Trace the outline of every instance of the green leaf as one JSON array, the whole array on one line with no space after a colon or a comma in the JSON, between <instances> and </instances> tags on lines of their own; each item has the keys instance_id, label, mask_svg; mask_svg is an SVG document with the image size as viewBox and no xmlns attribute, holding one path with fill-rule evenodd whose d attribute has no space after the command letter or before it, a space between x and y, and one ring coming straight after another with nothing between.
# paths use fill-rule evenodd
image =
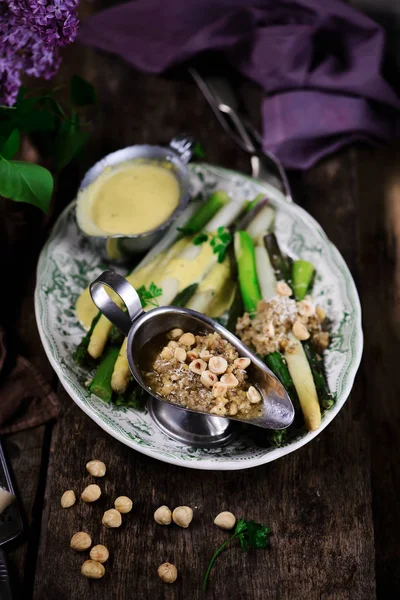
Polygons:
<instances>
[{"instance_id":1,"label":"green leaf","mask_svg":"<svg viewBox=\"0 0 400 600\"><path fill-rule=\"evenodd\" d=\"M78 153L81 150L89 135L87 132L81 131L76 129L76 125L68 118L68 126L63 126L56 138L55 161L56 168L59 170L63 169Z\"/></svg>"},{"instance_id":2,"label":"green leaf","mask_svg":"<svg viewBox=\"0 0 400 600\"><path fill-rule=\"evenodd\" d=\"M239 534L245 531L247 527L246 522L244 519L239 519L236 524L235 530L234 531L234 535Z\"/></svg>"},{"instance_id":3,"label":"green leaf","mask_svg":"<svg viewBox=\"0 0 400 600\"><path fill-rule=\"evenodd\" d=\"M269 536L271 532L270 528L250 520L251 521L247 521L247 531L249 544L256 549L264 549L268 546L269 542Z\"/></svg>"},{"instance_id":4,"label":"green leaf","mask_svg":"<svg viewBox=\"0 0 400 600\"><path fill-rule=\"evenodd\" d=\"M0 195L18 202L24 202L32 204L38 207L47 214L53 190L53 178L50 172L46 169L38 165L21 161L9 161L1 158L0 163Z\"/></svg>"},{"instance_id":5,"label":"green leaf","mask_svg":"<svg viewBox=\"0 0 400 600\"><path fill-rule=\"evenodd\" d=\"M14 129L11 133L9 137L3 142L0 148L0 154L6 159L10 159L18 152L20 144L20 133L18 129Z\"/></svg>"},{"instance_id":6,"label":"green leaf","mask_svg":"<svg viewBox=\"0 0 400 600\"><path fill-rule=\"evenodd\" d=\"M198 235L193 239L193 244L196 245L200 245L207 241L208 239L208 235L204 233L202 233Z\"/></svg>"},{"instance_id":7,"label":"green leaf","mask_svg":"<svg viewBox=\"0 0 400 600\"><path fill-rule=\"evenodd\" d=\"M78 75L74 75L71 80L70 89L70 94L71 102L76 106L83 106L92 105L96 103L96 95L95 88L88 82Z\"/></svg>"},{"instance_id":8,"label":"green leaf","mask_svg":"<svg viewBox=\"0 0 400 600\"><path fill-rule=\"evenodd\" d=\"M156 298L162 296L162 288L157 287L153 281L149 286L148 290L144 284L136 290L140 300L143 308L149 305L155 306L159 306L158 302Z\"/></svg>"}]
</instances>

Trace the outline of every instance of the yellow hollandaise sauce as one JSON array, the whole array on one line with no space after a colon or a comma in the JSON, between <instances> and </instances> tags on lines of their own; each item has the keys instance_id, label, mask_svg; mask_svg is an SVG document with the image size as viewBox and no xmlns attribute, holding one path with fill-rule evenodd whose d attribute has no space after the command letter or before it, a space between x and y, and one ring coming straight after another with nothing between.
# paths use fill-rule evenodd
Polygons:
<instances>
[{"instance_id":1,"label":"yellow hollandaise sauce","mask_svg":"<svg viewBox=\"0 0 400 600\"><path fill-rule=\"evenodd\" d=\"M79 224L84 231L90 235L140 234L151 230L159 226L167 220L178 206L180 194L179 183L172 170L155 163L144 163L136 161L130 161L113 168L106 169L94 182L79 193L78 200L77 215Z\"/></svg>"}]
</instances>

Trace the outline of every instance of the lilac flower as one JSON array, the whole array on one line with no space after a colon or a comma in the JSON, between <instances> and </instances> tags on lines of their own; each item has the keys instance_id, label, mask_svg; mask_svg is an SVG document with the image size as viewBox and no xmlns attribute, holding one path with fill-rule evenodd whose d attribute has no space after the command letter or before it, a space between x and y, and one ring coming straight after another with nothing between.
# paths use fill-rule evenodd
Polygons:
<instances>
[{"instance_id":1,"label":"lilac flower","mask_svg":"<svg viewBox=\"0 0 400 600\"><path fill-rule=\"evenodd\" d=\"M77 13L78 0L0 0L0 104L12 105L15 101L21 81L21 74L49 79L57 72L60 64L59 48L73 41L76 37L78 24Z\"/></svg>"}]
</instances>

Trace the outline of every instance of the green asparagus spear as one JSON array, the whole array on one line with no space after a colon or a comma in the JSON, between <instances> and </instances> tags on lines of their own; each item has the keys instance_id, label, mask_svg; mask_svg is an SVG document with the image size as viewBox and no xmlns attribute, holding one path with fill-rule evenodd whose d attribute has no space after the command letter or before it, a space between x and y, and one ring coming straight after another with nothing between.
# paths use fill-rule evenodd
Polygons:
<instances>
[{"instance_id":1,"label":"green asparagus spear","mask_svg":"<svg viewBox=\"0 0 400 600\"><path fill-rule=\"evenodd\" d=\"M330 409L334 403L334 396L329 390L323 369L322 361L318 360L318 358L313 343L309 340L303 341L303 347L309 363L317 392L321 408L326 409Z\"/></svg>"},{"instance_id":2,"label":"green asparagus spear","mask_svg":"<svg viewBox=\"0 0 400 600\"><path fill-rule=\"evenodd\" d=\"M277 281L285 281L291 286L291 274L289 265L287 260L282 254L278 244L277 239L274 233L268 233L264 238L264 242L268 252L270 259L272 265L274 269Z\"/></svg>"},{"instance_id":3,"label":"green asparagus spear","mask_svg":"<svg viewBox=\"0 0 400 600\"><path fill-rule=\"evenodd\" d=\"M104 357L100 363L93 379L90 385L89 390L104 401L108 403L111 402L113 392L111 386L111 377L119 352L119 347L110 346L106 351Z\"/></svg>"},{"instance_id":4,"label":"green asparagus spear","mask_svg":"<svg viewBox=\"0 0 400 600\"><path fill-rule=\"evenodd\" d=\"M213 193L199 208L188 221L184 227L180 228L181 237L197 233L202 230L205 225L209 222L218 211L230 201L229 195L224 190L220 190Z\"/></svg>"},{"instance_id":5,"label":"green asparagus spear","mask_svg":"<svg viewBox=\"0 0 400 600\"><path fill-rule=\"evenodd\" d=\"M100 319L101 313L99 312L93 320L91 326L89 330L78 345L73 355L73 360L79 365L83 367L92 368L95 363L91 356L89 355L88 351L88 347L92 333L99 319Z\"/></svg>"},{"instance_id":6,"label":"green asparagus spear","mask_svg":"<svg viewBox=\"0 0 400 600\"><path fill-rule=\"evenodd\" d=\"M312 281L315 272L314 267L309 261L303 260L294 260L292 267L292 287L296 300L300 301L303 300L306 295Z\"/></svg>"},{"instance_id":7,"label":"green asparagus spear","mask_svg":"<svg viewBox=\"0 0 400 600\"><path fill-rule=\"evenodd\" d=\"M198 287L198 283L195 283L188 286L178 293L175 297L171 302L171 306L184 307L189 301L195 293Z\"/></svg>"},{"instance_id":8,"label":"green asparagus spear","mask_svg":"<svg viewBox=\"0 0 400 600\"><path fill-rule=\"evenodd\" d=\"M238 268L238 275L240 288L243 300L244 307L246 311L253 315L256 311L258 303L262 298L256 270L255 255L254 245L252 239L248 233L244 231L237 231L234 235L234 248L235 256Z\"/></svg>"}]
</instances>

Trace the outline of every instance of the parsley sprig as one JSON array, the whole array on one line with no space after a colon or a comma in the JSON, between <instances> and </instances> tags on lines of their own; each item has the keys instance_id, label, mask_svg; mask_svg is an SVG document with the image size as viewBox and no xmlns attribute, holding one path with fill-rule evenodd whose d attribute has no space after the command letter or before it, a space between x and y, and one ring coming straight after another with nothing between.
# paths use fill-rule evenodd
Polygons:
<instances>
[{"instance_id":1,"label":"parsley sprig","mask_svg":"<svg viewBox=\"0 0 400 600\"><path fill-rule=\"evenodd\" d=\"M147 289L145 285L142 286L136 290L141 302L143 308L150 305L151 306L158 307L159 305L157 298L161 296L163 291L162 288L157 287L153 281Z\"/></svg>"},{"instance_id":2,"label":"parsley sprig","mask_svg":"<svg viewBox=\"0 0 400 600\"><path fill-rule=\"evenodd\" d=\"M222 263L226 255L228 249L232 241L232 235L226 227L222 226L217 229L217 231L215 234L209 235L205 233L201 233L196 236L193 241L194 245L200 245L204 243L209 240L214 254L216 254L218 258L218 262Z\"/></svg>"},{"instance_id":3,"label":"parsley sprig","mask_svg":"<svg viewBox=\"0 0 400 600\"><path fill-rule=\"evenodd\" d=\"M269 543L269 537L271 533L271 529L252 520L247 521L241 518L237 523L233 534L229 539L220 546L214 554L208 566L203 582L202 590L205 591L207 586L208 581L211 570L216 559L233 540L238 539L242 550L248 550L249 548L260 549L264 549L268 547Z\"/></svg>"}]
</instances>

